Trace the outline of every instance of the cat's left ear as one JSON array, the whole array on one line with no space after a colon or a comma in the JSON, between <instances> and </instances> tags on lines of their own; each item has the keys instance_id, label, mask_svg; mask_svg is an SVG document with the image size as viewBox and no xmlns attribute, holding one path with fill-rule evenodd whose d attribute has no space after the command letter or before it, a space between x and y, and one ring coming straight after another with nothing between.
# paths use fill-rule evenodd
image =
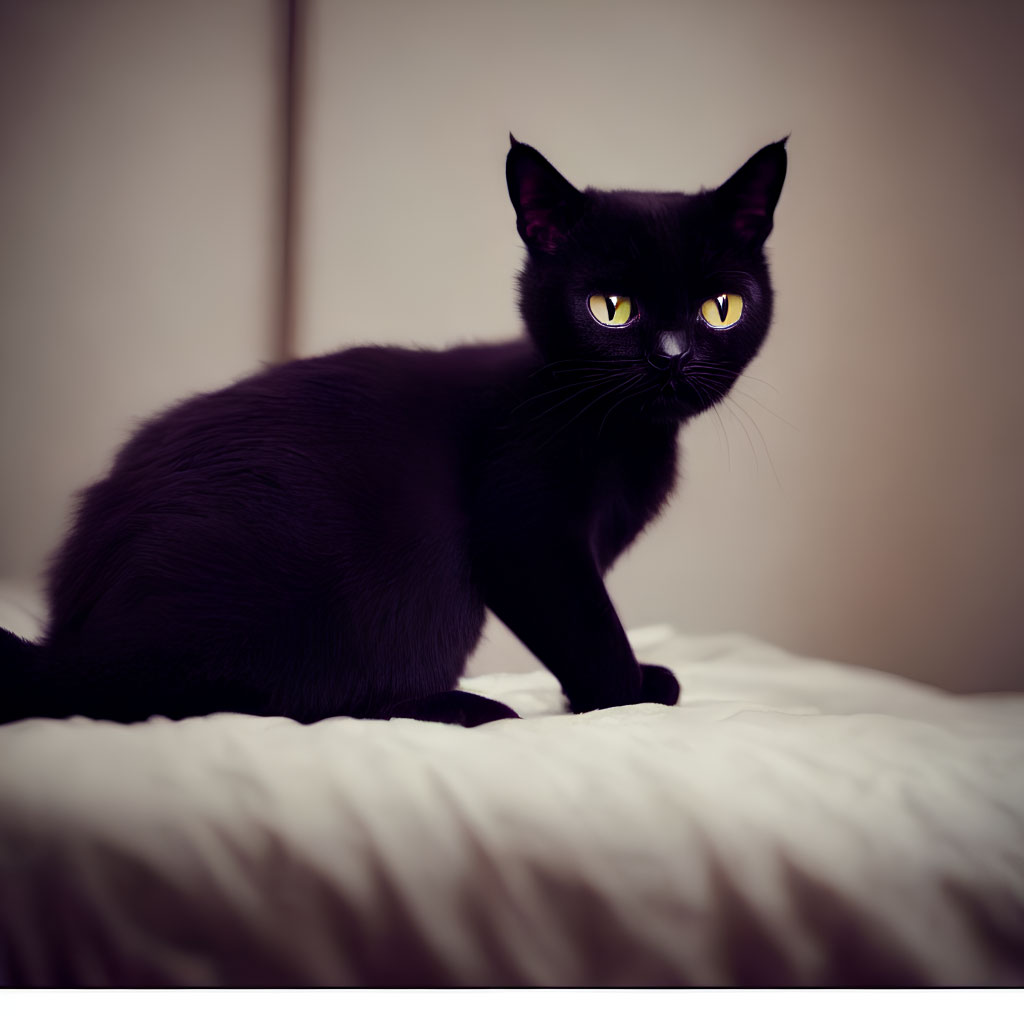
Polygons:
<instances>
[{"instance_id":1,"label":"cat's left ear","mask_svg":"<svg viewBox=\"0 0 1024 1024\"><path fill-rule=\"evenodd\" d=\"M519 142L510 134L511 147L506 160L506 178L510 197L516 212L518 232L530 250L551 254L559 249L582 214L585 200L583 194L574 187L535 149Z\"/></svg>"},{"instance_id":2,"label":"cat's left ear","mask_svg":"<svg viewBox=\"0 0 1024 1024\"><path fill-rule=\"evenodd\" d=\"M786 144L788 136L778 142L767 145L756 153L726 182L715 193L716 201L729 219L734 235L747 247L761 247L773 228L773 214L786 176L787 164Z\"/></svg>"}]
</instances>

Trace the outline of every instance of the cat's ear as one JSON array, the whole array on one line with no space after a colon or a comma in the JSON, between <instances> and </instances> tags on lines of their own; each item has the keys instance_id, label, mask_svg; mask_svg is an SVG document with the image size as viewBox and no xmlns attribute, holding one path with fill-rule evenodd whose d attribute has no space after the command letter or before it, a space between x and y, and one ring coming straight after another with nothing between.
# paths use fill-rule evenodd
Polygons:
<instances>
[{"instance_id":1,"label":"cat's ear","mask_svg":"<svg viewBox=\"0 0 1024 1024\"><path fill-rule=\"evenodd\" d=\"M506 160L506 177L509 194L517 215L517 230L529 249L550 254L558 250L583 212L584 195L575 188L535 149L519 142L510 134L511 147Z\"/></svg>"},{"instance_id":2,"label":"cat's ear","mask_svg":"<svg viewBox=\"0 0 1024 1024\"><path fill-rule=\"evenodd\" d=\"M724 184L715 193L716 201L728 219L733 232L744 246L759 247L764 243L773 228L773 213L781 192L787 169L787 157L785 147L788 136L778 142L767 145L756 153Z\"/></svg>"}]
</instances>

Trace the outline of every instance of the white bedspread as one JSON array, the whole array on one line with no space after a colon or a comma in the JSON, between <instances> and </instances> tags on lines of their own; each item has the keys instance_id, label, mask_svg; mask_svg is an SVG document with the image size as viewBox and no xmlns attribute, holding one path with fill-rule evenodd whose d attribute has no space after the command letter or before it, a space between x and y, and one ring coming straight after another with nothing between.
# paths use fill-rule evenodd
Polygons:
<instances>
[{"instance_id":1,"label":"white bedspread","mask_svg":"<svg viewBox=\"0 0 1024 1024\"><path fill-rule=\"evenodd\" d=\"M137 725L32 720L0 728L0 968L7 983L55 985L527 985L1024 984L1024 695L955 697L869 671L798 658L738 636L694 639L654 626L631 634L641 659L671 665L685 689L679 707L644 705L569 716L554 681L543 673L470 679L466 687L505 700L525 717L470 730L404 720L378 722L338 719L312 725L227 714L175 723L159 718Z\"/></svg>"}]
</instances>

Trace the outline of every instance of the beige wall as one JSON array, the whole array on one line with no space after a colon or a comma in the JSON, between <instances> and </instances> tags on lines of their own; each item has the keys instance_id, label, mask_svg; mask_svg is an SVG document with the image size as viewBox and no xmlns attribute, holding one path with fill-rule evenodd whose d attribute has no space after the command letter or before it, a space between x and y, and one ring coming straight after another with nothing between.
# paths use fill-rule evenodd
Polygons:
<instances>
[{"instance_id":1,"label":"beige wall","mask_svg":"<svg viewBox=\"0 0 1024 1024\"><path fill-rule=\"evenodd\" d=\"M252 370L270 349L276 127L271 0L1 0L0 5L0 542L0 578L37 575L65 526L72 493L99 474L137 421L192 390L217 386Z\"/></svg>"},{"instance_id":2,"label":"beige wall","mask_svg":"<svg viewBox=\"0 0 1024 1024\"><path fill-rule=\"evenodd\" d=\"M717 184L759 145L790 132L791 169L771 243L779 299L776 326L763 353L729 405L688 430L686 484L669 511L613 572L609 584L627 625L666 620L691 631L741 629L805 652L876 666L962 690L1023 686L1024 508L1024 406L1015 393L1024 362L1016 305L1024 259L1024 123L1019 112L1024 6L1015 3L863 2L481 2L318 2L312 4L299 335L304 355L364 339L431 344L514 333L513 279L521 253L502 179L507 130L540 148L576 184L676 189ZM2 351L0 574L30 574L56 539L71 489L92 476L135 417L187 390L209 386L255 364L269 346L267 284L272 263L273 17L266 4L3 4L32 44L0 31L4 153L0 194L4 241L0 293ZM473 664L479 669L525 663L496 628Z\"/></svg>"}]
</instances>

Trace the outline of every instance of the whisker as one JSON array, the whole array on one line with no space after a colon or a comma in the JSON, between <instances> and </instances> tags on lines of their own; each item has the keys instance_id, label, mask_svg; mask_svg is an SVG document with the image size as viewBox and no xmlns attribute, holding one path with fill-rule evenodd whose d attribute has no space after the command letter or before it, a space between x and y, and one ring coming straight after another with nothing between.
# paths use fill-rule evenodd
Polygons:
<instances>
[{"instance_id":1,"label":"whisker","mask_svg":"<svg viewBox=\"0 0 1024 1024\"><path fill-rule=\"evenodd\" d=\"M755 382L767 387L778 394L778 388L769 382L754 376L745 371L738 374L733 370L729 370L712 363L698 361L690 365L692 369L725 379L731 382L748 381Z\"/></svg>"},{"instance_id":2,"label":"whisker","mask_svg":"<svg viewBox=\"0 0 1024 1024\"><path fill-rule=\"evenodd\" d=\"M694 364L685 368L688 376L692 374L700 374L708 379L726 383L731 386L737 379L735 374L717 367L703 364Z\"/></svg>"},{"instance_id":3,"label":"whisker","mask_svg":"<svg viewBox=\"0 0 1024 1024\"><path fill-rule=\"evenodd\" d=\"M617 391L635 382L636 376L620 382L613 387L599 394L589 402L548 438L541 447L543 448L595 405L602 400L609 397Z\"/></svg>"},{"instance_id":4,"label":"whisker","mask_svg":"<svg viewBox=\"0 0 1024 1024\"><path fill-rule=\"evenodd\" d=\"M589 373L603 373L619 371L620 372L633 369L637 361L634 360L627 360L620 364L600 365L589 366L583 365L572 367L568 367L552 370L552 376L560 376L571 373L576 373L580 374Z\"/></svg>"},{"instance_id":5,"label":"whisker","mask_svg":"<svg viewBox=\"0 0 1024 1024\"><path fill-rule=\"evenodd\" d=\"M737 420L743 427L743 421L736 412L733 407L744 413L758 435L772 470L777 486L782 490L782 485L765 439L758 425L748 412L733 400L726 403L726 407L731 411ZM744 431L750 441L750 436L744 425ZM753 451L753 445L751 439L751 446ZM755 453L755 465L756 463L756 451Z\"/></svg>"},{"instance_id":6,"label":"whisker","mask_svg":"<svg viewBox=\"0 0 1024 1024\"><path fill-rule=\"evenodd\" d=\"M789 420L782 416L760 401L753 395L736 387L733 392L734 400L736 396L741 396L754 402L758 405L765 411L774 416L782 422L796 431L801 432L801 428L794 424Z\"/></svg>"},{"instance_id":7,"label":"whisker","mask_svg":"<svg viewBox=\"0 0 1024 1024\"><path fill-rule=\"evenodd\" d=\"M627 389L627 393L618 399L606 412L599 426L597 437L600 437L604 426L609 417L614 410L623 403L630 399L638 398L657 387L657 383L648 381L641 380L639 388L631 391Z\"/></svg>"},{"instance_id":8,"label":"whisker","mask_svg":"<svg viewBox=\"0 0 1024 1024\"><path fill-rule=\"evenodd\" d=\"M580 395L601 387L608 382L606 377L601 380L588 384L571 386L571 393L560 401L542 410L535 416L526 421L529 423L533 423L547 415L551 412L572 401Z\"/></svg>"},{"instance_id":9,"label":"whisker","mask_svg":"<svg viewBox=\"0 0 1024 1024\"><path fill-rule=\"evenodd\" d=\"M713 410L721 432L725 440L727 451L727 468L729 473L732 474L731 447L728 432L725 426L719 410L717 404L710 406Z\"/></svg>"},{"instance_id":10,"label":"whisker","mask_svg":"<svg viewBox=\"0 0 1024 1024\"><path fill-rule=\"evenodd\" d=\"M659 388L655 381L653 387L657 387L657 391L656 398L661 396L669 385L669 380L666 378L661 384ZM641 406L641 410L642 412L649 408L650 403L648 402Z\"/></svg>"},{"instance_id":11,"label":"whisker","mask_svg":"<svg viewBox=\"0 0 1024 1024\"><path fill-rule=\"evenodd\" d=\"M721 434L725 442L727 453L727 467L729 472L732 473L731 448L728 431L725 425L718 408L717 396L711 394L696 380L692 380L691 383L700 396L706 400L708 409L714 412L719 428Z\"/></svg>"},{"instance_id":12,"label":"whisker","mask_svg":"<svg viewBox=\"0 0 1024 1024\"><path fill-rule=\"evenodd\" d=\"M623 366L636 361L634 359L624 358L609 359L572 357L545 363L530 374L531 377L547 371L570 364L576 367L587 367L591 368L614 365Z\"/></svg>"},{"instance_id":13,"label":"whisker","mask_svg":"<svg viewBox=\"0 0 1024 1024\"><path fill-rule=\"evenodd\" d=\"M753 443L752 438L744 422L739 417L730 405L723 406L732 414L735 420L739 423L746 438L754 459L755 467L757 463L757 451Z\"/></svg>"},{"instance_id":14,"label":"whisker","mask_svg":"<svg viewBox=\"0 0 1024 1024\"><path fill-rule=\"evenodd\" d=\"M691 372L686 375L686 380L696 387L700 384L701 394L712 404L718 402L725 396L726 390L722 388L722 381L708 377L698 372Z\"/></svg>"},{"instance_id":15,"label":"whisker","mask_svg":"<svg viewBox=\"0 0 1024 1024\"><path fill-rule=\"evenodd\" d=\"M741 373L741 379L748 380L759 383L775 392L776 394L780 394L779 389L769 382L745 372Z\"/></svg>"},{"instance_id":16,"label":"whisker","mask_svg":"<svg viewBox=\"0 0 1024 1024\"><path fill-rule=\"evenodd\" d=\"M583 385L579 382L572 382L555 387L538 393L527 398L511 410L510 415L514 414L527 405L533 402L546 397L572 389L579 390ZM602 374L602 380L607 378L620 376L625 371L619 371L613 374L607 371Z\"/></svg>"},{"instance_id":17,"label":"whisker","mask_svg":"<svg viewBox=\"0 0 1024 1024\"><path fill-rule=\"evenodd\" d=\"M788 426L797 431L801 429L764 403L756 396L740 388L740 382L755 381L763 384L771 389L776 395L781 394L774 385L745 373L734 378L732 373L708 364L698 364L693 372L699 373L705 376L710 380L717 380L725 382L729 385L728 391L746 397Z\"/></svg>"}]
</instances>

